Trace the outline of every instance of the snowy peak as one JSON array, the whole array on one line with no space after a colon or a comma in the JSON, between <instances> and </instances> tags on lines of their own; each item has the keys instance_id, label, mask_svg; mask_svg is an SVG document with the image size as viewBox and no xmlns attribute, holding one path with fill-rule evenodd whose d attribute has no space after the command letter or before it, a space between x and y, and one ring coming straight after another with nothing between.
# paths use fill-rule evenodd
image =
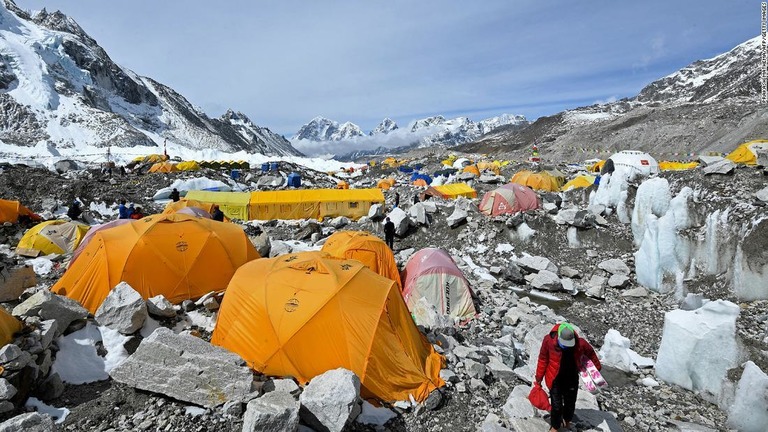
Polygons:
<instances>
[{"instance_id":1,"label":"snowy peak","mask_svg":"<svg viewBox=\"0 0 768 432\"><path fill-rule=\"evenodd\" d=\"M345 123L341 125L336 133L332 135L330 139L335 141L348 140L356 137L365 135L360 128L360 127L353 123L349 122L345 122Z\"/></svg>"},{"instance_id":2,"label":"snowy peak","mask_svg":"<svg viewBox=\"0 0 768 432\"><path fill-rule=\"evenodd\" d=\"M361 129L356 124L349 122L339 125L339 123L324 117L318 116L313 119L308 123L302 126L293 139L297 140L320 141L338 141L347 140L364 135Z\"/></svg>"},{"instance_id":3,"label":"snowy peak","mask_svg":"<svg viewBox=\"0 0 768 432\"><path fill-rule=\"evenodd\" d=\"M444 124L446 119L442 116L433 116L423 119L417 120L410 125L411 132L417 132L418 130Z\"/></svg>"},{"instance_id":4,"label":"snowy peak","mask_svg":"<svg viewBox=\"0 0 768 432\"><path fill-rule=\"evenodd\" d=\"M375 129L370 132L370 136L387 134L393 131L398 129L396 122L389 118L385 118Z\"/></svg>"},{"instance_id":5,"label":"snowy peak","mask_svg":"<svg viewBox=\"0 0 768 432\"><path fill-rule=\"evenodd\" d=\"M503 114L499 116L486 119L477 123L481 134L485 134L502 126L512 125L517 126L524 126L528 124L527 119L522 115L517 115Z\"/></svg>"}]
</instances>

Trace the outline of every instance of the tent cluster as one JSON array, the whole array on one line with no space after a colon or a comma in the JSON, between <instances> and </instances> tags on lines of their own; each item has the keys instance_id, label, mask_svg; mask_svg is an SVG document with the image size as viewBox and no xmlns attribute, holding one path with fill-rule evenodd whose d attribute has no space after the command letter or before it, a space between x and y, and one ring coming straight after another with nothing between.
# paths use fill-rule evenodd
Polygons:
<instances>
[{"instance_id":1,"label":"tent cluster","mask_svg":"<svg viewBox=\"0 0 768 432\"><path fill-rule=\"evenodd\" d=\"M294 219L322 219L328 217L344 216L355 220L367 215L372 205L384 203L384 197L381 189L326 189L241 192L188 191L186 201L192 200L202 204L196 206L210 213L212 204L217 204L228 219L251 220ZM184 206L189 204L170 203L169 206ZM167 206L165 212L172 211Z\"/></svg>"}]
</instances>

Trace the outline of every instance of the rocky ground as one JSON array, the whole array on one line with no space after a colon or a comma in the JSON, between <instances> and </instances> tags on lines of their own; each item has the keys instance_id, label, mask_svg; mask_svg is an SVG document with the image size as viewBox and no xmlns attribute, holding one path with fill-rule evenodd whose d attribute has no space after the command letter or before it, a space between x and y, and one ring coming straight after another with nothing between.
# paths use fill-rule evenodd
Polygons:
<instances>
[{"instance_id":1,"label":"rocky ground","mask_svg":"<svg viewBox=\"0 0 768 432\"><path fill-rule=\"evenodd\" d=\"M448 250L471 283L476 296L478 316L464 326L423 329L429 338L446 356L448 385L424 405L388 407L397 415L381 427L350 420L344 430L365 431L547 430L540 415L517 396L530 382L529 357L552 324L565 319L576 324L587 339L599 350L609 329L615 329L631 341L631 348L642 356L655 358L661 343L665 312L678 308L682 300L673 292L661 294L641 288L636 281L634 238L630 224L620 223L615 213L558 224L558 213L565 209L587 209L590 189L543 197L552 206L516 217L489 218L478 213L470 202L436 200L425 224L412 223L395 242L395 254L400 267L419 248L433 246ZM244 402L200 409L165 394L147 392L110 379L82 385L60 383L46 392L26 388L50 405L71 410L64 422L57 426L63 430L240 431L248 421ZM607 365L603 373L610 385L595 396L580 401L575 430L661 431L666 430L728 430L725 413L712 398L656 379L654 367L628 373ZM157 189L168 186L174 179L204 175L215 180L227 180L224 172L158 174L109 178L95 170L60 174L20 166L0 166L0 197L19 200L35 211L51 215L75 198L83 202L97 221L110 219L116 202L125 198L155 212L163 209L150 199ZM724 255L731 254L742 241L750 257L768 248L768 235L750 234L745 227L758 226L766 214L765 204L752 195L768 185L768 178L755 168L740 168L733 175L704 177L700 170L662 173L674 195L687 185L697 192L690 205L695 225L681 233L694 251L700 250L708 216L719 210L734 234L730 245L720 243ZM687 291L707 298L731 300L740 306L736 330L746 358L768 371L768 300L741 301L732 290L730 271L724 269L713 274L689 272L684 283ZM327 220L320 224L281 221L249 222L243 228L263 250L266 236L270 256L319 246L326 237L338 229L365 230L381 234L381 223L364 217L361 221ZM215 309L199 304L176 309L174 318L157 319L161 325L210 340L211 322L199 317L215 317ZM407 185L407 176L394 170L377 167L348 179L353 187L372 187L380 177L396 176L403 209L409 210L418 188ZM26 261L11 251L23 232L23 226L0 227L0 266L11 268ZM39 274L36 286L4 305L10 311L39 290L48 289L63 272L62 256L48 273ZM335 187L336 178L300 167L284 165L282 175L298 170L314 187ZM554 267L556 287L534 280L544 270L531 267L530 257L545 259ZM266 392L271 377L257 377L250 399ZM242 185L254 189L265 175L255 170L247 174ZM439 167L440 155L423 155L428 172ZM452 225L447 222L458 206L467 210L466 218ZM603 269L614 258L626 264L627 272ZM53 339L41 352L56 357L59 339ZM1 417L10 418L27 410L17 403ZM138 333L131 338L129 354L145 337ZM639 182L629 185L628 200L631 207ZM83 327L84 321L75 319L64 335ZM496 185L475 183L479 196ZM522 165L510 165L501 172L507 178ZM28 324L43 321L45 316L25 315ZM741 375L738 368L729 372L735 383ZM394 193L385 193L390 207L393 203Z\"/></svg>"}]
</instances>

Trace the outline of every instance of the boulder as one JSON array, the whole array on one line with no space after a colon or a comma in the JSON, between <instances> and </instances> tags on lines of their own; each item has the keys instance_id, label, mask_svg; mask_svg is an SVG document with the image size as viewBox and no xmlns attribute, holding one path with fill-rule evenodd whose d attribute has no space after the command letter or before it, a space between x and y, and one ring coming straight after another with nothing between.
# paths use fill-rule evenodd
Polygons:
<instances>
[{"instance_id":1,"label":"boulder","mask_svg":"<svg viewBox=\"0 0 768 432\"><path fill-rule=\"evenodd\" d=\"M580 210L575 213L574 219L571 225L577 228L584 229L594 228L596 221L596 215L591 212L587 210Z\"/></svg>"},{"instance_id":2,"label":"boulder","mask_svg":"<svg viewBox=\"0 0 768 432\"><path fill-rule=\"evenodd\" d=\"M286 179L281 176L275 176L265 175L260 177L257 181L257 185L259 188L270 187L279 187L283 185Z\"/></svg>"},{"instance_id":3,"label":"boulder","mask_svg":"<svg viewBox=\"0 0 768 432\"><path fill-rule=\"evenodd\" d=\"M768 187L766 187L754 193L753 196L760 201L764 202L768 202Z\"/></svg>"},{"instance_id":4,"label":"boulder","mask_svg":"<svg viewBox=\"0 0 768 432\"><path fill-rule=\"evenodd\" d=\"M558 212L558 208L556 204L552 203L545 203L541 206L543 210L550 214L557 214Z\"/></svg>"},{"instance_id":5,"label":"boulder","mask_svg":"<svg viewBox=\"0 0 768 432\"><path fill-rule=\"evenodd\" d=\"M344 216L339 216L337 217L332 219L329 224L333 227L337 229L338 229L342 228L350 223L350 219Z\"/></svg>"},{"instance_id":6,"label":"boulder","mask_svg":"<svg viewBox=\"0 0 768 432\"><path fill-rule=\"evenodd\" d=\"M16 387L11 384L8 380L4 378L0 378L0 400L10 400L16 395L17 391Z\"/></svg>"},{"instance_id":7,"label":"boulder","mask_svg":"<svg viewBox=\"0 0 768 432\"><path fill-rule=\"evenodd\" d=\"M523 269L529 272L534 273L544 270L554 273L558 273L558 267L548 259L544 257L526 255L521 258L517 260L517 264Z\"/></svg>"},{"instance_id":8,"label":"boulder","mask_svg":"<svg viewBox=\"0 0 768 432\"><path fill-rule=\"evenodd\" d=\"M598 264L598 268L603 270L613 275L630 275L630 268L622 260L613 258L602 262Z\"/></svg>"},{"instance_id":9,"label":"boulder","mask_svg":"<svg viewBox=\"0 0 768 432\"><path fill-rule=\"evenodd\" d=\"M424 206L421 202L413 205L409 208L408 213L409 217L416 223L422 225L427 225L428 223L427 214Z\"/></svg>"},{"instance_id":10,"label":"boulder","mask_svg":"<svg viewBox=\"0 0 768 432\"><path fill-rule=\"evenodd\" d=\"M506 267L502 271L502 277L506 280L513 283L518 284L523 284L526 282L523 274L519 266L513 261L509 261Z\"/></svg>"},{"instance_id":11,"label":"boulder","mask_svg":"<svg viewBox=\"0 0 768 432\"><path fill-rule=\"evenodd\" d=\"M298 431L299 415L299 404L290 393L279 391L273 391L248 402L245 414L243 418L242 432L254 432L258 431L269 432Z\"/></svg>"},{"instance_id":12,"label":"boulder","mask_svg":"<svg viewBox=\"0 0 768 432\"><path fill-rule=\"evenodd\" d=\"M262 232L255 236L251 237L251 241L254 247L257 251L261 257L269 257L271 248L271 242L269 237L266 232Z\"/></svg>"},{"instance_id":13,"label":"boulder","mask_svg":"<svg viewBox=\"0 0 768 432\"><path fill-rule=\"evenodd\" d=\"M567 209L561 209L555 217L555 223L562 225L572 225L575 219L578 209L574 208L569 208Z\"/></svg>"},{"instance_id":14,"label":"boulder","mask_svg":"<svg viewBox=\"0 0 768 432\"><path fill-rule=\"evenodd\" d=\"M433 214L437 212L437 206L434 201L428 200L427 201L423 201L420 203L428 214Z\"/></svg>"},{"instance_id":15,"label":"boulder","mask_svg":"<svg viewBox=\"0 0 768 432\"><path fill-rule=\"evenodd\" d=\"M129 335L141 329L148 314L146 303L140 294L136 291L126 282L121 282L112 289L96 312L95 318L98 323L111 329L116 330L123 334Z\"/></svg>"},{"instance_id":16,"label":"boulder","mask_svg":"<svg viewBox=\"0 0 768 432\"><path fill-rule=\"evenodd\" d=\"M698 157L698 161L699 161L702 168L709 166L722 161L724 160L724 158L720 156L712 156L702 155Z\"/></svg>"},{"instance_id":17,"label":"boulder","mask_svg":"<svg viewBox=\"0 0 768 432\"><path fill-rule=\"evenodd\" d=\"M467 210L461 208L457 206L454 209L454 210L450 216L445 220L450 228L455 228L467 221L468 214Z\"/></svg>"},{"instance_id":18,"label":"boulder","mask_svg":"<svg viewBox=\"0 0 768 432\"><path fill-rule=\"evenodd\" d=\"M642 287L635 287L637 288L630 289L623 292L622 292L621 296L623 297L627 297L638 298L646 297L649 295L649 291L646 288Z\"/></svg>"},{"instance_id":19,"label":"boulder","mask_svg":"<svg viewBox=\"0 0 768 432\"><path fill-rule=\"evenodd\" d=\"M526 375L527 382L532 382L535 374L540 350L542 342L545 336L548 335L554 324L552 323L548 323L544 324L539 324L534 327L525 335L524 342L524 350L528 353L529 357L526 373L531 375Z\"/></svg>"},{"instance_id":20,"label":"boulder","mask_svg":"<svg viewBox=\"0 0 768 432\"><path fill-rule=\"evenodd\" d=\"M17 301L26 288L32 287L37 284L37 280L36 275L32 267L28 266L20 266L11 268L5 267L0 267L0 302Z\"/></svg>"},{"instance_id":21,"label":"boulder","mask_svg":"<svg viewBox=\"0 0 768 432\"><path fill-rule=\"evenodd\" d=\"M564 267L560 267L560 271L559 272L560 276L573 279L577 279L581 278L581 273L577 270L567 266L562 266Z\"/></svg>"},{"instance_id":22,"label":"boulder","mask_svg":"<svg viewBox=\"0 0 768 432\"><path fill-rule=\"evenodd\" d=\"M370 208L367 216L372 220L376 221L382 219L384 216L384 206L381 204L373 204Z\"/></svg>"},{"instance_id":23,"label":"boulder","mask_svg":"<svg viewBox=\"0 0 768 432\"><path fill-rule=\"evenodd\" d=\"M400 208L395 208L387 215L394 224L395 226L395 234L401 237L405 235L408 231L412 222L406 213Z\"/></svg>"},{"instance_id":24,"label":"boulder","mask_svg":"<svg viewBox=\"0 0 768 432\"><path fill-rule=\"evenodd\" d=\"M0 432L17 432L21 431L26 432L54 432L58 429L50 415L33 412L29 413L21 414L10 419L0 423Z\"/></svg>"},{"instance_id":25,"label":"boulder","mask_svg":"<svg viewBox=\"0 0 768 432\"><path fill-rule=\"evenodd\" d=\"M116 381L139 389L163 394L181 400L205 407L214 407L231 400L242 400L250 390L253 376L240 357L235 354L188 334L176 334L170 329L160 327L141 343L135 353L111 371L110 376Z\"/></svg>"},{"instance_id":26,"label":"boulder","mask_svg":"<svg viewBox=\"0 0 768 432\"><path fill-rule=\"evenodd\" d=\"M629 284L630 280L628 276L619 274L613 274L608 280L608 286L614 288L624 288Z\"/></svg>"},{"instance_id":27,"label":"boulder","mask_svg":"<svg viewBox=\"0 0 768 432\"><path fill-rule=\"evenodd\" d=\"M8 344L0 348L0 364L4 369L13 370L19 370L23 368L32 361L31 355L14 344Z\"/></svg>"},{"instance_id":28,"label":"boulder","mask_svg":"<svg viewBox=\"0 0 768 432\"><path fill-rule=\"evenodd\" d=\"M71 160L64 159L54 163L54 168L57 173L61 174L65 173L69 171L74 171L79 169L78 165L75 161Z\"/></svg>"},{"instance_id":29,"label":"boulder","mask_svg":"<svg viewBox=\"0 0 768 432\"><path fill-rule=\"evenodd\" d=\"M495 184L503 181L504 177L495 175L494 174L482 173L480 177L478 179L479 182L489 184Z\"/></svg>"},{"instance_id":30,"label":"boulder","mask_svg":"<svg viewBox=\"0 0 768 432\"><path fill-rule=\"evenodd\" d=\"M535 276L531 282L531 287L548 291L557 291L562 289L562 284L557 274L547 270L540 270Z\"/></svg>"},{"instance_id":31,"label":"boulder","mask_svg":"<svg viewBox=\"0 0 768 432\"><path fill-rule=\"evenodd\" d=\"M294 395L298 395L300 392L300 388L296 382L292 379L287 378L285 379L273 379L266 381L262 387L263 392L279 392L288 393Z\"/></svg>"},{"instance_id":32,"label":"boulder","mask_svg":"<svg viewBox=\"0 0 768 432\"><path fill-rule=\"evenodd\" d=\"M678 385L689 390L706 392L718 398L721 394L723 383L728 370L740 365L740 351L736 336L736 322L740 311L739 306L728 301L719 300L707 303L695 311L673 310L665 314L662 338L656 361L656 377L669 383Z\"/></svg>"},{"instance_id":33,"label":"boulder","mask_svg":"<svg viewBox=\"0 0 768 432\"><path fill-rule=\"evenodd\" d=\"M173 305L161 294L154 297L149 298L146 302L147 310L150 315L160 317L167 318L171 318L176 316L176 312Z\"/></svg>"},{"instance_id":34,"label":"boulder","mask_svg":"<svg viewBox=\"0 0 768 432\"><path fill-rule=\"evenodd\" d=\"M301 228L299 230L296 234L295 237L296 240L306 240L311 238L313 234L317 234L322 235L322 227L318 223L314 222L309 222Z\"/></svg>"},{"instance_id":35,"label":"boulder","mask_svg":"<svg viewBox=\"0 0 768 432\"><path fill-rule=\"evenodd\" d=\"M764 431L768 422L768 377L753 361L747 361L744 366L744 370L736 388L735 399L728 412L728 426L740 431L751 432Z\"/></svg>"},{"instance_id":36,"label":"boulder","mask_svg":"<svg viewBox=\"0 0 768 432\"><path fill-rule=\"evenodd\" d=\"M339 368L324 373L313 378L303 391L300 397L300 415L303 421L317 431L341 432L347 423L353 420L361 411L360 402L360 380L354 373L343 368Z\"/></svg>"},{"instance_id":37,"label":"boulder","mask_svg":"<svg viewBox=\"0 0 768 432\"><path fill-rule=\"evenodd\" d=\"M536 409L532 405L528 399L528 395L531 391L531 387L526 385L519 385L514 387L502 409L504 414L507 419L522 418L529 418L534 417Z\"/></svg>"},{"instance_id":38,"label":"boulder","mask_svg":"<svg viewBox=\"0 0 768 432\"><path fill-rule=\"evenodd\" d=\"M703 168L703 175L711 175L715 174L722 175L728 175L733 173L736 168L736 164L727 158L722 160L714 163Z\"/></svg>"},{"instance_id":39,"label":"boulder","mask_svg":"<svg viewBox=\"0 0 768 432\"><path fill-rule=\"evenodd\" d=\"M74 300L55 294L48 290L43 290L36 293L14 308L12 312L13 316L38 316L44 320L56 320L59 331L63 332L73 321L86 318L89 314L87 310Z\"/></svg>"}]
</instances>

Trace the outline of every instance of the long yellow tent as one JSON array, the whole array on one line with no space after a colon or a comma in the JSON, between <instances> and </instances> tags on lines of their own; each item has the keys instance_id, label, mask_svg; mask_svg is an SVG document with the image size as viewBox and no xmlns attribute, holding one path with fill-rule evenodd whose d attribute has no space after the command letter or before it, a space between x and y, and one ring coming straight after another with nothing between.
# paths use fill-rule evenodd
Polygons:
<instances>
[{"instance_id":1,"label":"long yellow tent","mask_svg":"<svg viewBox=\"0 0 768 432\"><path fill-rule=\"evenodd\" d=\"M477 191L465 183L454 183L445 185L435 186L429 188L421 195L428 196L434 196L446 199L454 199L460 196L463 196L469 198L477 198Z\"/></svg>"},{"instance_id":2,"label":"long yellow tent","mask_svg":"<svg viewBox=\"0 0 768 432\"><path fill-rule=\"evenodd\" d=\"M188 201L192 200L204 203L217 204L226 217L230 219L249 220L249 205L251 198L251 194L247 192L225 192L203 191L196 190L194 191L189 191L185 197Z\"/></svg>"},{"instance_id":3,"label":"long yellow tent","mask_svg":"<svg viewBox=\"0 0 768 432\"><path fill-rule=\"evenodd\" d=\"M376 188L372 189L319 189L252 192L250 196L250 220L290 219L301 219L345 216L354 220L367 215L372 205L378 203L384 203L384 196L381 189Z\"/></svg>"}]
</instances>

